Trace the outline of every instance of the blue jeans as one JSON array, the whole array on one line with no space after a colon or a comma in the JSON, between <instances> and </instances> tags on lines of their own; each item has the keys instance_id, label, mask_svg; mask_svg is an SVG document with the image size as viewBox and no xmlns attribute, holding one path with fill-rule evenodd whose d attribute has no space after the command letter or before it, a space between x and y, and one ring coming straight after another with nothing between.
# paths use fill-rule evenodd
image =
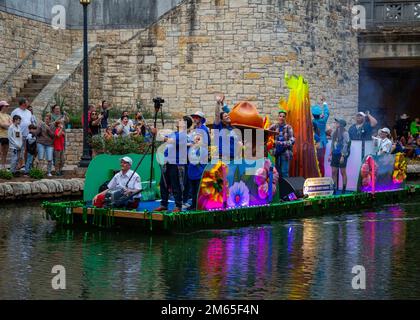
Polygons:
<instances>
[{"instance_id":1,"label":"blue jeans","mask_svg":"<svg viewBox=\"0 0 420 320\"><path fill-rule=\"evenodd\" d=\"M16 173L16 169L19 162L21 158L22 154L22 150L18 149L20 150L14 149L10 149L11 155L11 164L10 169L12 174Z\"/></svg>"},{"instance_id":2,"label":"blue jeans","mask_svg":"<svg viewBox=\"0 0 420 320\"><path fill-rule=\"evenodd\" d=\"M280 176L284 178L288 178L289 176L289 163L290 161L286 155L278 155L280 156L276 156L275 163L276 170L277 170Z\"/></svg>"},{"instance_id":3,"label":"blue jeans","mask_svg":"<svg viewBox=\"0 0 420 320\"><path fill-rule=\"evenodd\" d=\"M27 155L27 159L25 165L25 174L28 174L32 167L34 158L34 155L33 155L29 153Z\"/></svg>"}]
</instances>

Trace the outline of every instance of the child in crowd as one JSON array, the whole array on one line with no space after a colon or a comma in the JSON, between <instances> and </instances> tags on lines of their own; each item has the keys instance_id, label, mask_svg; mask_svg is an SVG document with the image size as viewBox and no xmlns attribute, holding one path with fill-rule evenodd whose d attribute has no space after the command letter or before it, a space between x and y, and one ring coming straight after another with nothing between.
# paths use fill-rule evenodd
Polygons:
<instances>
[{"instance_id":1,"label":"child in crowd","mask_svg":"<svg viewBox=\"0 0 420 320\"><path fill-rule=\"evenodd\" d=\"M21 121L21 117L18 115L14 115L12 121L12 125L8 129L8 133L9 147L11 154L11 164L10 169L12 174L16 175L16 169L22 157L22 149L23 145L22 130L20 125Z\"/></svg>"},{"instance_id":2,"label":"child in crowd","mask_svg":"<svg viewBox=\"0 0 420 320\"><path fill-rule=\"evenodd\" d=\"M59 120L55 122L55 123L54 144L53 142L54 148L54 157L55 161L54 163L57 177L58 176L62 176L63 174L62 170L64 166L65 158L64 159L65 136L64 125L63 121Z\"/></svg>"},{"instance_id":3,"label":"child in crowd","mask_svg":"<svg viewBox=\"0 0 420 320\"><path fill-rule=\"evenodd\" d=\"M33 164L37 151L37 142L36 144L37 138L36 134L37 130L37 126L33 124L32 124L28 126L29 132L25 142L26 144L27 155L27 159L25 165L25 175L28 175L30 170L32 169Z\"/></svg>"}]
</instances>

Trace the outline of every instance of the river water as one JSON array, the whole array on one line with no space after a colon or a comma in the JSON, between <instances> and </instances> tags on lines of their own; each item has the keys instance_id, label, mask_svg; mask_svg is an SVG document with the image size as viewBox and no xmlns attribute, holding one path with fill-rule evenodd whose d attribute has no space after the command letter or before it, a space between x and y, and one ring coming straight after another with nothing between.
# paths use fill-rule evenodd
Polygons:
<instances>
[{"instance_id":1,"label":"river water","mask_svg":"<svg viewBox=\"0 0 420 320\"><path fill-rule=\"evenodd\" d=\"M144 235L131 231L66 230L56 227L54 222L44 220L42 211L37 203L20 206L0 206L0 299L406 299L420 299L420 198L410 203L386 206L374 211L359 211L338 215L282 221L267 225L225 230L209 230L187 234L165 235ZM60 265L65 268L66 290L54 290L51 284L54 276L51 272L54 265ZM352 287L353 266L363 266L365 272L366 288L357 290Z\"/></svg>"}]
</instances>

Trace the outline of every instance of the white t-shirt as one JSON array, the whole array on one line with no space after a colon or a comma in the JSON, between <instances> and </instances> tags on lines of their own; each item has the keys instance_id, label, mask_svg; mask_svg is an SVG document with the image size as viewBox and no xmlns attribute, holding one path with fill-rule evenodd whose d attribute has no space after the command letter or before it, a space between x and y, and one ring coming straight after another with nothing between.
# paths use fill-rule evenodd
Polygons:
<instances>
[{"instance_id":1,"label":"white t-shirt","mask_svg":"<svg viewBox=\"0 0 420 320\"><path fill-rule=\"evenodd\" d=\"M123 174L122 171L118 172L112 179L108 184L108 189L126 188L127 181L128 181L133 173L133 171L132 170L128 170L126 174ZM140 176L136 173L135 172L129 183L127 188L131 190L141 191L141 180Z\"/></svg>"},{"instance_id":2,"label":"white t-shirt","mask_svg":"<svg viewBox=\"0 0 420 320\"><path fill-rule=\"evenodd\" d=\"M11 114L12 120L14 116L17 115L21 117L21 121L20 125L22 132L23 137L25 137L26 138L29 132L29 130L28 128L31 123L32 117L32 113L28 110L27 109L23 110L20 108L16 108Z\"/></svg>"},{"instance_id":3,"label":"white t-shirt","mask_svg":"<svg viewBox=\"0 0 420 320\"><path fill-rule=\"evenodd\" d=\"M377 143L377 155L385 154L389 154L391 152L392 146L392 142L390 139L386 138L384 139L379 139Z\"/></svg>"}]
</instances>

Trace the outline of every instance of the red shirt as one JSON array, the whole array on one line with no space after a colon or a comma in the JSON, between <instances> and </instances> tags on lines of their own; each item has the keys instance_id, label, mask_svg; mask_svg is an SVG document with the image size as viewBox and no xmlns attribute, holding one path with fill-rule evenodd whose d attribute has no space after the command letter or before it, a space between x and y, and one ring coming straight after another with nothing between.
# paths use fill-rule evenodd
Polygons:
<instances>
[{"instance_id":1,"label":"red shirt","mask_svg":"<svg viewBox=\"0 0 420 320\"><path fill-rule=\"evenodd\" d=\"M56 151L64 151L65 141L64 128L61 136L58 136L58 134L60 130L60 128L57 128L55 131L54 137L54 141L53 143L55 152Z\"/></svg>"}]
</instances>

